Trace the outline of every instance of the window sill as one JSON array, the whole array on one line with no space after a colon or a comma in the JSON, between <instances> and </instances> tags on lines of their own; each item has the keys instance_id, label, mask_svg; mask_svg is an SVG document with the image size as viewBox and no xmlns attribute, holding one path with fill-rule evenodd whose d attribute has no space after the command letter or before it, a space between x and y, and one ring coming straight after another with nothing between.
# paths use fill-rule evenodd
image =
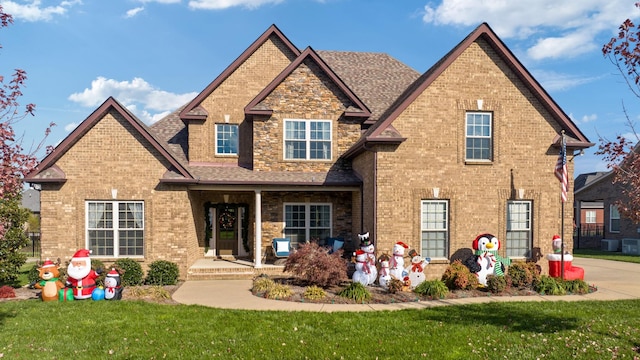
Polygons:
<instances>
[{"instance_id":1,"label":"window sill","mask_svg":"<svg viewBox=\"0 0 640 360\"><path fill-rule=\"evenodd\" d=\"M465 160L465 165L492 165L494 161L490 160Z\"/></svg>"}]
</instances>

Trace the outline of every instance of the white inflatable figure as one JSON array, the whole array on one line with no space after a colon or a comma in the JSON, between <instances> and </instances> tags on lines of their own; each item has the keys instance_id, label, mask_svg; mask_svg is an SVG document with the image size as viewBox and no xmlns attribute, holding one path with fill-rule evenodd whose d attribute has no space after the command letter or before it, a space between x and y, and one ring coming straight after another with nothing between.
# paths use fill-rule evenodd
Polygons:
<instances>
[{"instance_id":1,"label":"white inflatable figure","mask_svg":"<svg viewBox=\"0 0 640 360\"><path fill-rule=\"evenodd\" d=\"M366 253L360 249L355 252L356 259L355 270L352 277L353 282L358 282L365 286L369 286L370 272L368 261L368 257Z\"/></svg>"},{"instance_id":2,"label":"white inflatable figure","mask_svg":"<svg viewBox=\"0 0 640 360\"><path fill-rule=\"evenodd\" d=\"M411 263L405 270L408 274L409 279L411 283L411 288L413 289L417 287L420 283L424 282L426 278L424 272L426 265L428 265L430 261L430 258L426 258L424 259L418 254L416 250L412 249L409 253L411 259Z\"/></svg>"},{"instance_id":3,"label":"white inflatable figure","mask_svg":"<svg viewBox=\"0 0 640 360\"><path fill-rule=\"evenodd\" d=\"M502 258L498 253L500 246L499 240L493 234L481 234L473 242L472 246L475 251L476 261L479 266L478 271L474 271L478 277L479 283L484 286L487 286L487 276L489 275L504 276L504 265L510 265L510 258Z\"/></svg>"},{"instance_id":4,"label":"white inflatable figure","mask_svg":"<svg viewBox=\"0 0 640 360\"><path fill-rule=\"evenodd\" d=\"M369 280L369 284L375 283L378 274L377 271L376 263L375 248L372 242L369 237L369 232L358 235L361 245L361 250L365 252L368 258Z\"/></svg>"},{"instance_id":5,"label":"white inflatable figure","mask_svg":"<svg viewBox=\"0 0 640 360\"><path fill-rule=\"evenodd\" d=\"M406 275L404 267L404 252L409 246L402 242L398 242L394 244L392 256L390 260L390 275L391 277L402 281Z\"/></svg>"},{"instance_id":6,"label":"white inflatable figure","mask_svg":"<svg viewBox=\"0 0 640 360\"><path fill-rule=\"evenodd\" d=\"M390 271L389 256L385 254L383 254L380 258L379 262L380 264L380 268L379 277L378 281L380 286L385 289L388 289L388 284L391 279Z\"/></svg>"}]
</instances>

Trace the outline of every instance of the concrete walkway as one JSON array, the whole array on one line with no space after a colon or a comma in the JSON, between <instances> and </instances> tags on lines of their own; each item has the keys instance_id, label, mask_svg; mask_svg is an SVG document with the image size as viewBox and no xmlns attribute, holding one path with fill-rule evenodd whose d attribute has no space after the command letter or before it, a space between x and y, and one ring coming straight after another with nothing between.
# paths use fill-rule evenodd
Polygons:
<instances>
[{"instance_id":1,"label":"concrete walkway","mask_svg":"<svg viewBox=\"0 0 640 360\"><path fill-rule=\"evenodd\" d=\"M493 302L516 301L568 301L640 299L640 264L584 258L574 258L573 265L584 268L586 282L597 287L598 291L584 295L546 296L539 295L533 296L491 296L459 299L424 301L408 303L384 304L320 304L282 301L260 298L253 295L250 290L252 285L252 280L216 280L186 281L173 295L173 300L183 304L194 304L227 309L302 311L333 312L342 311L372 311L428 308L437 306Z\"/></svg>"}]
</instances>

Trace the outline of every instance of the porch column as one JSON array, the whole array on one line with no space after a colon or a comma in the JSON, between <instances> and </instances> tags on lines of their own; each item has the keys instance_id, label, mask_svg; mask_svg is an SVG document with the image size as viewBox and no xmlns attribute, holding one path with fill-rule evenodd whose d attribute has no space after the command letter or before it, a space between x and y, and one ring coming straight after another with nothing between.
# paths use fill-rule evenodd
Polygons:
<instances>
[{"instance_id":1,"label":"porch column","mask_svg":"<svg viewBox=\"0 0 640 360\"><path fill-rule=\"evenodd\" d=\"M261 220L261 190L255 190L255 238L254 261L254 268L261 268L262 266L261 260L262 256L262 243Z\"/></svg>"}]
</instances>

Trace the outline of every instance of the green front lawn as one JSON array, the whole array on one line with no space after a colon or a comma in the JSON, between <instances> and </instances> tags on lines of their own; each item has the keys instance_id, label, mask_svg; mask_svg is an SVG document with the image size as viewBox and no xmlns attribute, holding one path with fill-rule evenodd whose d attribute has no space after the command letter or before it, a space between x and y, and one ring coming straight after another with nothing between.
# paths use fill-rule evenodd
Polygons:
<instances>
[{"instance_id":1,"label":"green front lawn","mask_svg":"<svg viewBox=\"0 0 640 360\"><path fill-rule=\"evenodd\" d=\"M586 301L572 302L515 302L439 307L429 309L388 312L323 313L223 310L191 305L164 305L133 301L77 301L66 303L27 300L0 302L0 357L11 359L160 359L232 358L243 359L475 359L592 359L633 358L640 355L640 326L640 300L603 302Z\"/></svg>"},{"instance_id":2,"label":"green front lawn","mask_svg":"<svg viewBox=\"0 0 640 360\"><path fill-rule=\"evenodd\" d=\"M595 258L607 260L621 261L623 262L640 263L640 256L636 255L632 255L624 254L620 252L610 252L588 249L575 249L572 254L576 257L591 258Z\"/></svg>"}]
</instances>

